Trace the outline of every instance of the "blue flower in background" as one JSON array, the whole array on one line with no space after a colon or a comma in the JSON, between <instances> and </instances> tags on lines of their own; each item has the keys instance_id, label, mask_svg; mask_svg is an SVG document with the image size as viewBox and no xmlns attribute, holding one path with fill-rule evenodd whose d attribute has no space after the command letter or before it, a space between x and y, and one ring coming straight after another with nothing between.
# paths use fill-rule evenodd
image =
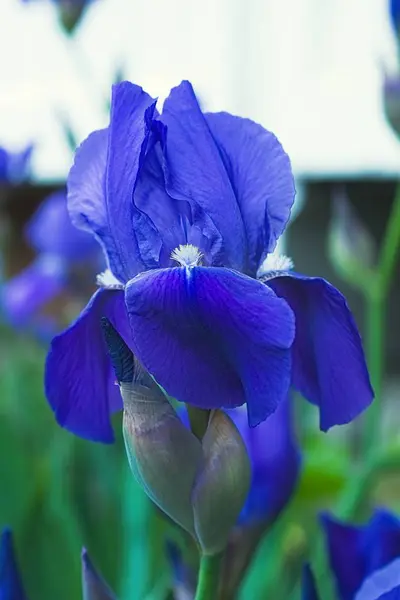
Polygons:
<instances>
[{"instance_id":1,"label":"blue flower in background","mask_svg":"<svg viewBox=\"0 0 400 600\"><path fill-rule=\"evenodd\" d=\"M98 246L92 236L75 228L71 223L67 208L65 192L61 191L52 194L43 202L29 222L26 228L26 237L29 244L37 253L36 259L23 271L6 282L2 287L1 293L4 315L10 323L16 326L24 327L31 323L32 319L36 320L39 310L73 283L74 269L81 265L86 265L86 278L90 278L90 272L94 281L96 272L101 264Z\"/></svg>"},{"instance_id":2,"label":"blue flower in background","mask_svg":"<svg viewBox=\"0 0 400 600\"><path fill-rule=\"evenodd\" d=\"M110 128L92 133L78 150L68 180L68 207L75 225L94 233L106 252L109 269L99 277L100 288L72 327L54 339L47 361L45 381L47 396L60 425L85 438L106 442L113 441L110 413L123 407L102 338L100 317L107 317L143 365L171 396L201 408L233 408L246 403L250 427L258 424L272 414L286 397L291 383L320 408L322 429L348 422L366 408L373 398L358 331L342 295L323 279L306 277L290 272L291 262L272 253L287 223L295 192L289 158L274 135L252 121L224 113L202 114L190 83L185 81L171 91L160 117L154 100L139 87L126 81L113 87Z\"/></svg>"},{"instance_id":3,"label":"blue flower in background","mask_svg":"<svg viewBox=\"0 0 400 600\"><path fill-rule=\"evenodd\" d=\"M399 34L400 18L400 0L389 0L389 7L390 17L392 24L393 28L397 36Z\"/></svg>"},{"instance_id":4,"label":"blue flower in background","mask_svg":"<svg viewBox=\"0 0 400 600\"><path fill-rule=\"evenodd\" d=\"M392 514L385 510L377 510L367 525L361 526L348 525L335 520L327 515L323 515L322 522L325 533L330 563L335 579L340 600L372 600L381 596L371 596L361 594L360 588L365 581L376 572L387 566L395 559L400 557L400 521ZM398 579L396 585L400 586L399 573L399 561L396 561L397 567L396 571ZM382 596L385 600L395 599L400 596ZM393 571L389 571L385 573L390 575ZM400 594L399 587L396 594ZM393 584L393 579L388 578ZM360 590L360 595L356 594Z\"/></svg>"},{"instance_id":5,"label":"blue flower in background","mask_svg":"<svg viewBox=\"0 0 400 600\"><path fill-rule=\"evenodd\" d=\"M26 600L26 596L23 587L19 573L14 552L12 534L9 529L4 529L1 536L0 543L0 600Z\"/></svg>"},{"instance_id":6,"label":"blue flower in background","mask_svg":"<svg viewBox=\"0 0 400 600\"><path fill-rule=\"evenodd\" d=\"M245 525L252 522L261 521L271 524L277 517L288 502L294 491L299 477L301 462L300 452L297 443L293 426L290 400L286 399L269 419L255 428L249 428L245 412L241 407L229 413L239 430L245 443L250 459L252 467L252 482L249 494L240 516L240 524Z\"/></svg>"},{"instance_id":7,"label":"blue flower in background","mask_svg":"<svg viewBox=\"0 0 400 600\"><path fill-rule=\"evenodd\" d=\"M0 147L0 183L17 183L29 179L30 175L30 164L33 147L34 146L30 145L20 152L9 152L4 147Z\"/></svg>"}]
</instances>

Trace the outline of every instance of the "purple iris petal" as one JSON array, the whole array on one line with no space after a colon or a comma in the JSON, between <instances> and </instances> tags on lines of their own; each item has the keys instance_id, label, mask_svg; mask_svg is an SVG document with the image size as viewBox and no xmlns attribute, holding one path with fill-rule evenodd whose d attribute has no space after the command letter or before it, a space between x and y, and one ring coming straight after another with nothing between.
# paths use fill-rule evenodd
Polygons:
<instances>
[{"instance_id":1,"label":"purple iris petal","mask_svg":"<svg viewBox=\"0 0 400 600\"><path fill-rule=\"evenodd\" d=\"M0 541L0 596L1 600L26 600L26 596L23 587L19 573L14 552L12 534L9 529L5 529L2 533Z\"/></svg>"},{"instance_id":2,"label":"purple iris petal","mask_svg":"<svg viewBox=\"0 0 400 600\"><path fill-rule=\"evenodd\" d=\"M293 493L298 480L301 462L299 450L293 428L290 401L288 397L266 421L255 428L249 428L244 410L240 408L229 413L239 430L246 445L252 465L252 482L249 494L239 519L243 523L259 520L273 522L287 503Z\"/></svg>"},{"instance_id":3,"label":"purple iris petal","mask_svg":"<svg viewBox=\"0 0 400 600\"><path fill-rule=\"evenodd\" d=\"M244 268L246 246L245 235L241 213L225 167L206 120L200 108L191 85L188 81L183 81L180 85L172 89L170 95L165 102L161 119L168 127L167 144L167 171L166 190L176 200L189 200L192 206L198 206L212 221L222 236L224 253L224 260L223 264L240 270Z\"/></svg>"},{"instance_id":4,"label":"purple iris petal","mask_svg":"<svg viewBox=\"0 0 400 600\"><path fill-rule=\"evenodd\" d=\"M293 273L287 274L270 279L267 283L277 295L285 299L294 311L296 318L296 334L293 346L293 368L292 381L294 386L310 401L318 405L320 412L320 428L325 431L334 425L348 423L366 408L374 400L359 333L345 299L337 289L321 278L311 278Z\"/></svg>"},{"instance_id":5,"label":"purple iris petal","mask_svg":"<svg viewBox=\"0 0 400 600\"><path fill-rule=\"evenodd\" d=\"M76 153L75 161L68 178L68 206L75 225L93 231L102 243L107 253L112 272L120 281L125 282L147 267L142 259L147 257L150 248L145 247L141 256L140 242L135 235L134 227L139 219L140 229L145 228L146 239L150 236L154 247L152 251L156 254L157 235L149 219L136 208L132 201L133 194L149 136L151 121L155 103L139 86L125 82L114 86L110 126L109 130L101 130L93 133L85 140Z\"/></svg>"},{"instance_id":6,"label":"purple iris petal","mask_svg":"<svg viewBox=\"0 0 400 600\"><path fill-rule=\"evenodd\" d=\"M99 320L104 316L108 318L126 342L129 342L130 333L122 291L99 290L93 296L87 306L70 328L54 338L47 359L45 375L46 394L59 424L76 434L93 441L112 442L114 438L110 420L110 413L122 408L122 401L105 345Z\"/></svg>"},{"instance_id":7,"label":"purple iris petal","mask_svg":"<svg viewBox=\"0 0 400 600\"><path fill-rule=\"evenodd\" d=\"M1 293L2 299L2 306L8 320L15 326L21 326L25 325L35 313L47 303L61 293L65 286L67 277L66 272L66 264L59 256L42 254L32 264L20 273L6 282L2 287Z\"/></svg>"},{"instance_id":8,"label":"purple iris petal","mask_svg":"<svg viewBox=\"0 0 400 600\"><path fill-rule=\"evenodd\" d=\"M356 596L354 600L400 600L400 557L390 563L385 567L374 572L370 577L366 579Z\"/></svg>"},{"instance_id":9,"label":"purple iris petal","mask_svg":"<svg viewBox=\"0 0 400 600\"><path fill-rule=\"evenodd\" d=\"M266 253L272 252L288 221L295 194L294 179L292 174L290 160L277 139L273 134L251 120L233 116L227 113L206 114L208 124L220 150L236 196L245 225L248 247L250 272L255 274Z\"/></svg>"},{"instance_id":10,"label":"purple iris petal","mask_svg":"<svg viewBox=\"0 0 400 600\"><path fill-rule=\"evenodd\" d=\"M286 396L290 382L290 349L294 334L294 322L293 315L286 302L278 299L268 287L246 276L227 269L196 267L191 269L177 268L149 271L138 276L129 283L126 290L126 302L132 329L133 351L142 363L168 393L180 400L203 408L234 407L247 402L249 425L254 426L266 419Z\"/></svg>"},{"instance_id":11,"label":"purple iris petal","mask_svg":"<svg viewBox=\"0 0 400 600\"><path fill-rule=\"evenodd\" d=\"M400 0L389 0L389 9L392 25L396 35L399 35L400 17Z\"/></svg>"},{"instance_id":12,"label":"purple iris petal","mask_svg":"<svg viewBox=\"0 0 400 600\"><path fill-rule=\"evenodd\" d=\"M89 256L98 253L99 247L93 235L78 229L72 224L67 208L67 201L65 191L59 191L52 194L44 200L28 223L26 230L26 236L32 247L39 253L49 253L60 256L69 261L81 261Z\"/></svg>"},{"instance_id":13,"label":"purple iris petal","mask_svg":"<svg viewBox=\"0 0 400 600\"><path fill-rule=\"evenodd\" d=\"M319 596L317 590L315 581L314 576L308 563L303 569L302 580L302 593L301 600L319 600Z\"/></svg>"},{"instance_id":14,"label":"purple iris petal","mask_svg":"<svg viewBox=\"0 0 400 600\"><path fill-rule=\"evenodd\" d=\"M322 518L322 524L325 531L330 563L334 573L341 600L353 600L355 594L360 587L365 578L378 569L383 567L400 555L400 521L389 512L382 510L378 510L367 525L361 526L352 526L337 521L325 514Z\"/></svg>"},{"instance_id":15,"label":"purple iris petal","mask_svg":"<svg viewBox=\"0 0 400 600\"><path fill-rule=\"evenodd\" d=\"M23 181L29 178L30 174L30 163L33 146L29 145L27 148L20 152L12 153L14 152L9 152L4 148L0 147L0 183L14 183Z\"/></svg>"}]
</instances>

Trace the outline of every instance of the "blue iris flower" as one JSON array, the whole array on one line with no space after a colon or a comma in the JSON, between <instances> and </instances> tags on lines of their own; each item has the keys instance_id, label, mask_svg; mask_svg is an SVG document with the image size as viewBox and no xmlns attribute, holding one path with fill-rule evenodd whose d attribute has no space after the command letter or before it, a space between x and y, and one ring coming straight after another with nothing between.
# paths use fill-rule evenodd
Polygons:
<instances>
[{"instance_id":1,"label":"blue iris flower","mask_svg":"<svg viewBox=\"0 0 400 600\"><path fill-rule=\"evenodd\" d=\"M394 600L400 598L400 520L386 510L377 510L366 525L360 526L349 525L338 521L326 515L321 519L325 533L330 563L336 582L339 600L376 600L380 598L387 600ZM375 586L376 595L370 595L371 591ZM382 594L378 593L380 589Z\"/></svg>"},{"instance_id":2,"label":"blue iris flower","mask_svg":"<svg viewBox=\"0 0 400 600\"><path fill-rule=\"evenodd\" d=\"M240 516L239 524L244 525L258 521L270 524L277 518L292 496L299 478L301 463L301 457L293 426L290 400L283 401L274 414L256 428L249 428L244 408L235 409L229 413L239 430L245 443L250 459L252 467L252 481L249 494Z\"/></svg>"},{"instance_id":3,"label":"blue iris flower","mask_svg":"<svg viewBox=\"0 0 400 600\"><path fill-rule=\"evenodd\" d=\"M102 337L100 317L107 317L143 365L171 397L202 408L233 408L246 404L250 426L255 426L270 416L287 396L290 383L320 408L322 430L350 421L369 405L373 397L359 334L343 295L323 279L306 277L290 271L290 260L275 256L274 250L290 216L295 190L289 158L274 135L254 122L225 113L202 113L190 83L185 81L171 91L160 116L154 99L137 86L125 81L113 87L110 127L91 134L78 150L68 178L68 207L75 225L94 233L106 253L109 269L98 279L101 287L72 326L54 339L47 361L45 380L46 394L60 424L76 434L92 440L110 442L114 439L109 414L123 407Z\"/></svg>"},{"instance_id":4,"label":"blue iris flower","mask_svg":"<svg viewBox=\"0 0 400 600\"><path fill-rule=\"evenodd\" d=\"M9 183L18 183L29 179L30 175L30 165L33 146L30 145L20 152L11 152L0 146L0 184Z\"/></svg>"},{"instance_id":5,"label":"blue iris flower","mask_svg":"<svg viewBox=\"0 0 400 600\"><path fill-rule=\"evenodd\" d=\"M12 534L9 529L5 529L2 533L0 541L0 600L26 600L26 597L18 569L14 552Z\"/></svg>"},{"instance_id":6,"label":"blue iris flower","mask_svg":"<svg viewBox=\"0 0 400 600\"><path fill-rule=\"evenodd\" d=\"M74 227L71 222L67 208L66 195L64 191L58 191L47 197L27 224L26 233L27 242L37 253L37 257L27 268L4 284L1 290L2 309L6 318L13 326L20 327L41 323L38 314L42 308L67 288L69 289L78 276L77 269L85 267L85 278L94 278L94 274L102 264L99 248L92 236ZM43 327L47 330L49 322L43 316ZM54 336L54 324L52 330Z\"/></svg>"}]
</instances>

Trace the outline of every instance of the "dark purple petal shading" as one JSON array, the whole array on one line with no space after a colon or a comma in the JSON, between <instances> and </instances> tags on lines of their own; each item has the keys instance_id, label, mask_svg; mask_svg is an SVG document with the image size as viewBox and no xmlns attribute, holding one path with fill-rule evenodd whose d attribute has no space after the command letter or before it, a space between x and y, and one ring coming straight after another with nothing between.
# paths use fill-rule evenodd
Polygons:
<instances>
[{"instance_id":1,"label":"dark purple petal shading","mask_svg":"<svg viewBox=\"0 0 400 600\"><path fill-rule=\"evenodd\" d=\"M130 332L124 302L124 295L122 291L99 290L93 296L79 317L68 329L53 339L47 359L45 373L45 388L47 398L55 413L55 417L59 424L74 433L89 440L111 443L114 438L110 420L110 413L122 408L122 401L104 341L101 326L101 316L108 318L126 342L129 342Z\"/></svg>"},{"instance_id":2,"label":"dark purple petal shading","mask_svg":"<svg viewBox=\"0 0 400 600\"><path fill-rule=\"evenodd\" d=\"M68 177L68 206L73 222L77 227L88 229L94 233L102 244L107 254L111 270L120 281L125 282L146 267L134 229L138 219L147 236L156 237L154 228L148 218L137 210L132 201L134 189L150 132L151 118L154 111L154 101L140 87L126 82L113 86L113 96L110 125L109 130L96 131L87 138L76 152L75 161ZM152 239L155 246L153 251L157 253L156 240Z\"/></svg>"},{"instance_id":3,"label":"dark purple petal shading","mask_svg":"<svg viewBox=\"0 0 400 600\"><path fill-rule=\"evenodd\" d=\"M7 319L15 326L24 326L34 316L37 311L61 293L65 287L67 279L67 272L65 262L57 256L42 254L31 265L17 275L11 278L2 286L1 291L2 308Z\"/></svg>"},{"instance_id":4,"label":"dark purple petal shading","mask_svg":"<svg viewBox=\"0 0 400 600\"><path fill-rule=\"evenodd\" d=\"M82 553L82 587L84 600L116 600L116 598L108 585L99 574L94 567L92 562L85 548Z\"/></svg>"},{"instance_id":5,"label":"dark purple petal shading","mask_svg":"<svg viewBox=\"0 0 400 600\"><path fill-rule=\"evenodd\" d=\"M308 564L304 566L302 577L302 591L301 600L319 600L319 595L317 591L315 580L314 576L311 569Z\"/></svg>"},{"instance_id":6,"label":"dark purple petal shading","mask_svg":"<svg viewBox=\"0 0 400 600\"><path fill-rule=\"evenodd\" d=\"M256 428L249 428L245 412L241 407L229 413L239 430L246 445L252 466L252 481L249 494L240 516L241 524L259 520L264 520L272 523L291 498L297 483L300 471L301 459L293 425L290 399L286 398L278 407L274 414Z\"/></svg>"},{"instance_id":7,"label":"dark purple petal shading","mask_svg":"<svg viewBox=\"0 0 400 600\"><path fill-rule=\"evenodd\" d=\"M293 346L293 369L292 380L294 387L298 390L310 401L318 405L320 413L320 427L324 431L335 425L348 423L369 406L373 399L373 395L359 332L343 295L325 280L320 278L312 278L292 273L270 279L267 283L277 295L285 299L294 311L296 319L296 334Z\"/></svg>"},{"instance_id":8,"label":"dark purple petal shading","mask_svg":"<svg viewBox=\"0 0 400 600\"><path fill-rule=\"evenodd\" d=\"M330 564L336 579L337 587L341 600L353 600L355 594L365 579L376 570L383 567L396 558L400 556L400 522L394 515L384 510L377 510L374 514L369 523L363 526L352 526L338 521L327 515L323 515L321 520L325 533Z\"/></svg>"},{"instance_id":9,"label":"dark purple petal shading","mask_svg":"<svg viewBox=\"0 0 400 600\"><path fill-rule=\"evenodd\" d=\"M206 118L220 151L238 201L245 227L248 247L250 272L255 274L266 254L272 252L289 219L295 195L294 179L289 158L274 135L253 121L222 112L213 114L207 114Z\"/></svg>"},{"instance_id":10,"label":"dark purple petal shading","mask_svg":"<svg viewBox=\"0 0 400 600\"><path fill-rule=\"evenodd\" d=\"M247 402L249 425L254 426L266 419L286 396L290 381L290 349L294 334L294 321L292 313L285 301L280 300L264 285L246 276L227 269L197 267L192 269L176 268L152 271L139 275L129 283L126 289L126 302L132 329L133 351L140 361L166 391L177 399L203 408L234 407Z\"/></svg>"},{"instance_id":11,"label":"dark purple petal shading","mask_svg":"<svg viewBox=\"0 0 400 600\"><path fill-rule=\"evenodd\" d=\"M400 600L400 557L390 563L385 567L376 571L368 578L364 582L356 595L354 600Z\"/></svg>"},{"instance_id":12,"label":"dark purple petal shading","mask_svg":"<svg viewBox=\"0 0 400 600\"><path fill-rule=\"evenodd\" d=\"M57 255L71 261L80 261L99 252L99 247L93 235L89 233L76 228L72 223L67 207L67 200L65 191L58 191L47 197L39 207L28 223L26 229L26 237L32 247L39 253L49 253Z\"/></svg>"},{"instance_id":13,"label":"dark purple petal shading","mask_svg":"<svg viewBox=\"0 0 400 600\"><path fill-rule=\"evenodd\" d=\"M23 587L17 566L13 543L12 532L8 529L4 529L1 536L0 543L0 596L1 600L26 600L26 596Z\"/></svg>"},{"instance_id":14,"label":"dark purple petal shading","mask_svg":"<svg viewBox=\"0 0 400 600\"><path fill-rule=\"evenodd\" d=\"M164 104L161 120L168 127L167 140L166 189L169 195L178 200L188 200L194 210L197 205L207 215L222 237L224 254L224 265L241 270L244 266L246 247L245 235L241 213L225 167L206 120L202 113L191 85L188 81L183 81L180 85L172 89Z\"/></svg>"}]
</instances>

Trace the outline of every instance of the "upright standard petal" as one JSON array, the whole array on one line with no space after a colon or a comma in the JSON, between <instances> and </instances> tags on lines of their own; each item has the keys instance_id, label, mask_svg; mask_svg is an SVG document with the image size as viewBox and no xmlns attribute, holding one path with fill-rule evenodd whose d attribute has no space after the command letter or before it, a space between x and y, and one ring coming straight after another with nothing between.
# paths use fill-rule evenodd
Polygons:
<instances>
[{"instance_id":1,"label":"upright standard petal","mask_svg":"<svg viewBox=\"0 0 400 600\"><path fill-rule=\"evenodd\" d=\"M227 113L206 114L207 121L218 146L235 193L245 225L249 257L249 271L254 275L266 254L272 252L289 219L295 195L294 180L288 155L284 151L280 143L273 134L251 120L233 116Z\"/></svg>"},{"instance_id":2,"label":"upright standard petal","mask_svg":"<svg viewBox=\"0 0 400 600\"><path fill-rule=\"evenodd\" d=\"M107 317L126 342L129 342L130 332L124 302L123 291L98 290L93 296L87 306L75 322L65 331L53 339L46 363L45 376L45 389L48 400L54 411L59 424L74 433L87 439L108 443L112 442L114 438L110 420L110 412L122 409L122 401L105 344L101 327L101 317Z\"/></svg>"},{"instance_id":3,"label":"upright standard petal","mask_svg":"<svg viewBox=\"0 0 400 600\"><path fill-rule=\"evenodd\" d=\"M57 256L44 254L39 256L31 265L17 275L8 280L1 288L1 301L5 316L14 326L25 326L38 311L62 292L66 285L67 275L65 262Z\"/></svg>"},{"instance_id":4,"label":"upright standard petal","mask_svg":"<svg viewBox=\"0 0 400 600\"><path fill-rule=\"evenodd\" d=\"M293 493L297 483L300 471L301 461L300 453L295 435L292 419L290 399L286 398L269 419L255 428L249 429L243 408L239 408L229 413L239 430L245 442L252 465L252 481L249 494L241 513L240 520L242 524L253 522L258 520L272 523L286 505Z\"/></svg>"},{"instance_id":5,"label":"upright standard petal","mask_svg":"<svg viewBox=\"0 0 400 600\"><path fill-rule=\"evenodd\" d=\"M45 199L31 218L27 225L25 232L27 238L32 247L38 252L57 255L71 261L79 261L84 259L99 252L99 246L92 234L76 228L72 223L67 207L67 200L65 191L61 190L52 194Z\"/></svg>"},{"instance_id":6,"label":"upright standard petal","mask_svg":"<svg viewBox=\"0 0 400 600\"><path fill-rule=\"evenodd\" d=\"M365 578L378 569L382 568L400 555L400 522L394 515L384 510L377 510L369 523L363 526L354 526L339 522L327 515L323 515L322 522L325 533L330 563L335 576L338 590L341 600L353 600L355 594L360 587Z\"/></svg>"},{"instance_id":7,"label":"upright standard petal","mask_svg":"<svg viewBox=\"0 0 400 600\"><path fill-rule=\"evenodd\" d=\"M348 423L369 406L373 399L373 392L370 382L360 336L351 313L342 294L325 280L288 273L266 281L277 295L285 299L294 311L296 319L296 334L293 346L293 385L310 401L318 405L320 413L320 427L324 431L335 425Z\"/></svg>"},{"instance_id":8,"label":"upright standard petal","mask_svg":"<svg viewBox=\"0 0 400 600\"><path fill-rule=\"evenodd\" d=\"M400 558L397 558L382 569L377 570L369 577L365 581L356 595L354 600L400 600Z\"/></svg>"},{"instance_id":9,"label":"upright standard petal","mask_svg":"<svg viewBox=\"0 0 400 600\"><path fill-rule=\"evenodd\" d=\"M133 351L141 362L167 392L181 401L205 408L234 407L247 403L249 425L254 426L266 419L286 396L290 382L290 349L294 334L294 317L288 305L262 284L246 276L227 269L196 267L191 269L177 268L149 271L138 276L129 283L126 289L126 302L132 329Z\"/></svg>"},{"instance_id":10,"label":"upright standard petal","mask_svg":"<svg viewBox=\"0 0 400 600\"><path fill-rule=\"evenodd\" d=\"M151 222L136 209L132 201L133 194L149 135L152 115L154 111L154 100L139 87L128 82L124 82L113 87L113 94L110 126L108 130L102 130L92 133L83 143L77 151L74 164L68 176L68 207L75 226L91 230L101 242L107 254L111 270L120 281L125 282L138 273L146 268L134 230L134 220L141 219L141 227L146 227L146 232L154 234Z\"/></svg>"},{"instance_id":11,"label":"upright standard petal","mask_svg":"<svg viewBox=\"0 0 400 600\"><path fill-rule=\"evenodd\" d=\"M1 536L0 543L0 596L1 600L26 600L26 596L23 587L19 573L14 552L12 534L9 529L4 529Z\"/></svg>"},{"instance_id":12,"label":"upright standard petal","mask_svg":"<svg viewBox=\"0 0 400 600\"><path fill-rule=\"evenodd\" d=\"M176 200L188 200L194 210L197 204L203 212L209 217L221 235L223 242L224 265L241 270L244 268L246 245L244 228L241 213L225 167L206 120L200 108L191 85L188 81L183 81L180 85L173 89L164 104L161 120L168 128L167 142L166 183L167 192Z\"/></svg>"}]
</instances>

